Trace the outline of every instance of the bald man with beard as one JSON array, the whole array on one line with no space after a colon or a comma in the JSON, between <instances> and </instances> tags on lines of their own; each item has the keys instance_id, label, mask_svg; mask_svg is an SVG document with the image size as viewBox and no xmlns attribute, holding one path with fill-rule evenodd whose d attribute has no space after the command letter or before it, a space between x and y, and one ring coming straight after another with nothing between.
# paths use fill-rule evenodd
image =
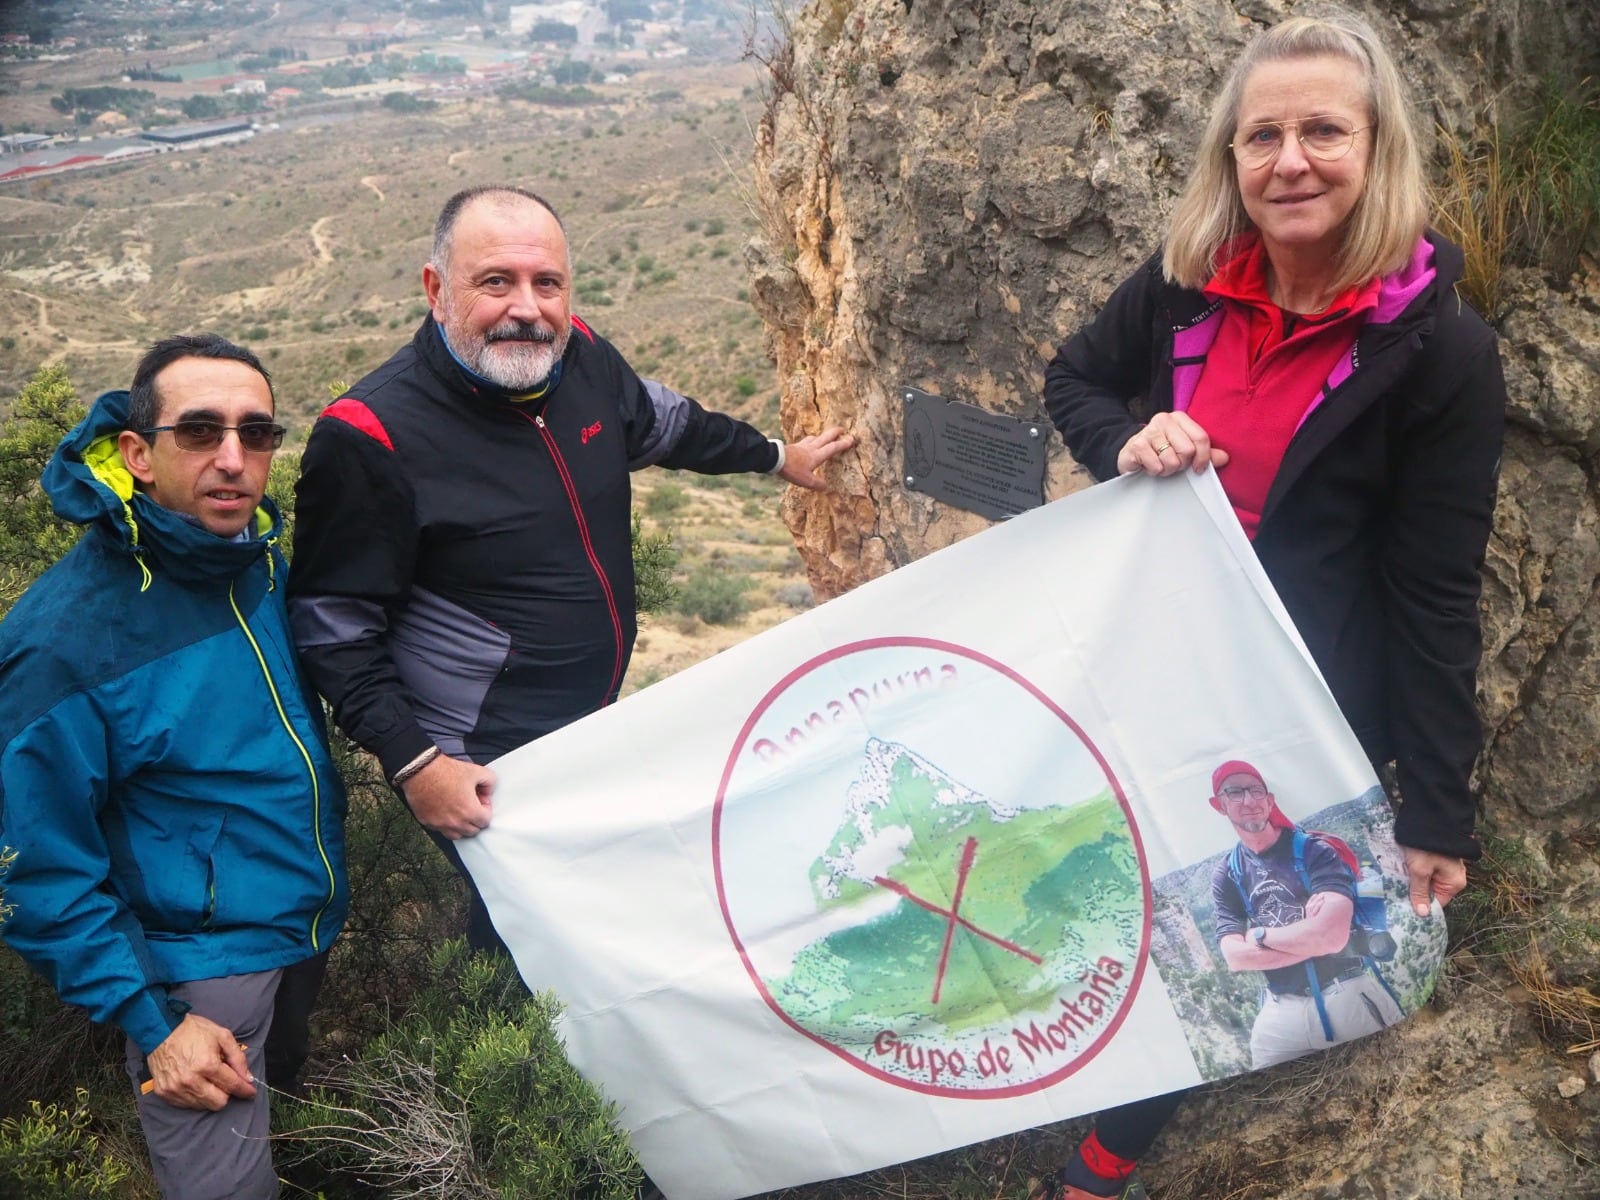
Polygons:
<instances>
[{"instance_id":1,"label":"bald man with beard","mask_svg":"<svg viewBox=\"0 0 1600 1200\"><path fill-rule=\"evenodd\" d=\"M458 192L443 207L422 281L430 312L409 343L321 414L308 441L297 493L296 556L288 595L296 639L309 672L345 732L374 755L419 822L460 869L453 841L478 834L492 819L495 776L485 763L615 701L636 636L629 472L651 465L708 473L765 472L807 489L825 487L818 469L855 443L837 427L788 444L637 375L614 347L571 312L573 269L564 226L547 201L518 187L492 186ZM468 940L479 949L501 945L474 888Z\"/></svg>"}]
</instances>

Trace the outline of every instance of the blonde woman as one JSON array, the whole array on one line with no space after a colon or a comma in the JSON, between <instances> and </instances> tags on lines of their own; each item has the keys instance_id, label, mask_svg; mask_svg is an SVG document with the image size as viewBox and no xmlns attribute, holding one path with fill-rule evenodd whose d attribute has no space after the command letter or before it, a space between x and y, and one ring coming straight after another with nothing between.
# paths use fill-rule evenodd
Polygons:
<instances>
[{"instance_id":1,"label":"blonde woman","mask_svg":"<svg viewBox=\"0 0 1600 1200\"><path fill-rule=\"evenodd\" d=\"M1401 796L1396 823L1418 912L1446 903L1466 885L1465 861L1479 856L1468 776L1483 737L1473 698L1481 641L1477 603L1503 437L1504 387L1494 335L1454 289L1463 272L1461 251L1428 229L1422 166L1398 70L1370 27L1350 15L1286 19L1248 45L1215 102L1190 180L1173 213L1164 250L1116 290L1096 319L1061 346L1046 376L1046 406L1076 458L1102 479L1133 472L1162 476L1214 468L1238 518L1346 716L1374 764L1395 763ZM1079 1153L1046 1187L1049 1200L1138 1195L1131 1171L1181 1098L1176 1094L1106 1111ZM1181 670L1183 630L1164 631Z\"/></svg>"}]
</instances>

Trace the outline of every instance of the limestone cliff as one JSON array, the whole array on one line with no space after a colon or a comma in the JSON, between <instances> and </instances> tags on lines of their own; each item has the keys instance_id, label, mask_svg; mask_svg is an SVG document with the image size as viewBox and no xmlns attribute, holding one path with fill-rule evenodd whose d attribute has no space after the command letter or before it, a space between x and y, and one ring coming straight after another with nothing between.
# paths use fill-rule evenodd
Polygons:
<instances>
[{"instance_id":1,"label":"limestone cliff","mask_svg":"<svg viewBox=\"0 0 1600 1200\"><path fill-rule=\"evenodd\" d=\"M767 56L772 100L758 134L756 178L767 234L750 246L754 294L783 384L785 429L791 436L842 423L862 438L830 494L791 493L785 511L819 595L835 594L986 527L986 522L901 486L900 385L908 384L1027 419L1042 419L1042 373L1053 351L1158 244L1162 223L1188 169L1210 98L1248 36L1299 7L1271 0L1104 0L812 0ZM1485 659L1479 689L1490 740L1479 771L1488 829L1516 837L1563 913L1591 926L1558 956L1556 972L1569 982L1595 981L1600 870L1593 861L1600 809L1600 502L1594 474L1600 449L1600 282L1591 249L1583 271L1570 281L1517 275L1501 331L1512 409L1497 527L1485 569ZM1378 1153L1349 1126L1349 1093L1307 1106L1345 1134L1325 1145L1325 1179L1283 1168L1281 1190L1226 1193L1168 1173L1166 1196L1600 1196L1600 1179L1565 1150L1584 1110L1592 1137L1597 1097L1558 1102L1548 1073L1568 1069L1538 1048L1528 1012L1493 995L1406 1030L1388 1052L1450 1094L1434 1098L1413 1078L1394 1085L1383 1136L1407 1141L1409 1157ZM1488 96L1513 94L1578 53L1600 68L1590 0L1395 0L1355 5L1395 47L1426 124L1466 132ZM1534 1082L1507 1084L1504 1071L1457 1041L1513 1039ZM1213 1149L1233 1136L1225 1105L1194 1108L1182 1135ZM1361 1105L1381 1105L1394 1064L1356 1055L1345 1068L1363 1076ZM1056 442L1047 490L1053 498L1089 481ZM1507 1144L1475 1165L1458 1161L1472 1129ZM1277 1134L1293 1140L1300 1111Z\"/></svg>"}]
</instances>

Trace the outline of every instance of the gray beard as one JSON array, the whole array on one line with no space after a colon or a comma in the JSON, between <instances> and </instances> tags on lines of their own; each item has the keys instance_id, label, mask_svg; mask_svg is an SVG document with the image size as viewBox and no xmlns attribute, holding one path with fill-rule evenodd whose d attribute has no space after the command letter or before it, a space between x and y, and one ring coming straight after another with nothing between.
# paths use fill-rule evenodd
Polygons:
<instances>
[{"instance_id":1,"label":"gray beard","mask_svg":"<svg viewBox=\"0 0 1600 1200\"><path fill-rule=\"evenodd\" d=\"M543 383L564 353L569 335L561 335L552 342L501 341L490 342L482 338L474 338L468 346L458 347L458 351L473 371L494 384L513 392L533 390Z\"/></svg>"}]
</instances>

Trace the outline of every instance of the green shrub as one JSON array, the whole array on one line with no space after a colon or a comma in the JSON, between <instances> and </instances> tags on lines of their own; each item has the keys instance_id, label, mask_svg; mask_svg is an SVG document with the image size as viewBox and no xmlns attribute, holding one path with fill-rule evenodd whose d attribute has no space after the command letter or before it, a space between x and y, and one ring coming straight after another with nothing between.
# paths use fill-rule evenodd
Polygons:
<instances>
[{"instance_id":1,"label":"green shrub","mask_svg":"<svg viewBox=\"0 0 1600 1200\"><path fill-rule=\"evenodd\" d=\"M329 1183L323 1194L335 1196L341 1179L360 1187L394 1188L398 1194L475 1198L555 1196L632 1200L643 1178L626 1138L614 1125L615 1111L568 1063L553 1027L560 1006L550 994L530 995L505 956L471 954L462 941L453 941L435 954L428 973L432 982L416 996L410 1011L300 1105L281 1106L278 1157L291 1171L310 1162Z\"/></svg>"},{"instance_id":2,"label":"green shrub","mask_svg":"<svg viewBox=\"0 0 1600 1200\"><path fill-rule=\"evenodd\" d=\"M113 1197L130 1172L127 1166L100 1149L100 1139L90 1131L89 1095L86 1089L77 1088L71 1105L29 1103L30 1115L0 1119L0 1193L14 1200L75 1200L79 1197Z\"/></svg>"},{"instance_id":3,"label":"green shrub","mask_svg":"<svg viewBox=\"0 0 1600 1200\"><path fill-rule=\"evenodd\" d=\"M0 618L31 582L77 541L78 529L55 516L49 501L37 482L56 445L85 414L63 366L43 366L22 390L0 430Z\"/></svg>"},{"instance_id":4,"label":"green shrub","mask_svg":"<svg viewBox=\"0 0 1600 1200\"><path fill-rule=\"evenodd\" d=\"M748 578L730 572L722 566L708 562L695 569L683 585L676 600L679 612L697 617L708 624L733 624L745 615L749 607L746 595L751 585Z\"/></svg>"},{"instance_id":5,"label":"green shrub","mask_svg":"<svg viewBox=\"0 0 1600 1200\"><path fill-rule=\"evenodd\" d=\"M634 513L632 519L632 555L634 563L636 604L637 611L642 614L664 611L675 601L678 590L673 577L680 554L670 534L647 535L643 531L639 515Z\"/></svg>"},{"instance_id":6,"label":"green shrub","mask_svg":"<svg viewBox=\"0 0 1600 1200\"><path fill-rule=\"evenodd\" d=\"M684 488L677 483L661 482L651 491L644 501L644 509L651 517L664 518L680 513L689 503L689 498Z\"/></svg>"},{"instance_id":7,"label":"green shrub","mask_svg":"<svg viewBox=\"0 0 1600 1200\"><path fill-rule=\"evenodd\" d=\"M388 785L375 761L336 731L331 740L334 759L347 790L346 852L350 905L343 933L335 943L316 1015L319 1026L332 1026L341 1045L362 1044L386 1030L394 1013L404 1011L428 978L428 964L448 939L465 933L467 893L459 876Z\"/></svg>"}]
</instances>

